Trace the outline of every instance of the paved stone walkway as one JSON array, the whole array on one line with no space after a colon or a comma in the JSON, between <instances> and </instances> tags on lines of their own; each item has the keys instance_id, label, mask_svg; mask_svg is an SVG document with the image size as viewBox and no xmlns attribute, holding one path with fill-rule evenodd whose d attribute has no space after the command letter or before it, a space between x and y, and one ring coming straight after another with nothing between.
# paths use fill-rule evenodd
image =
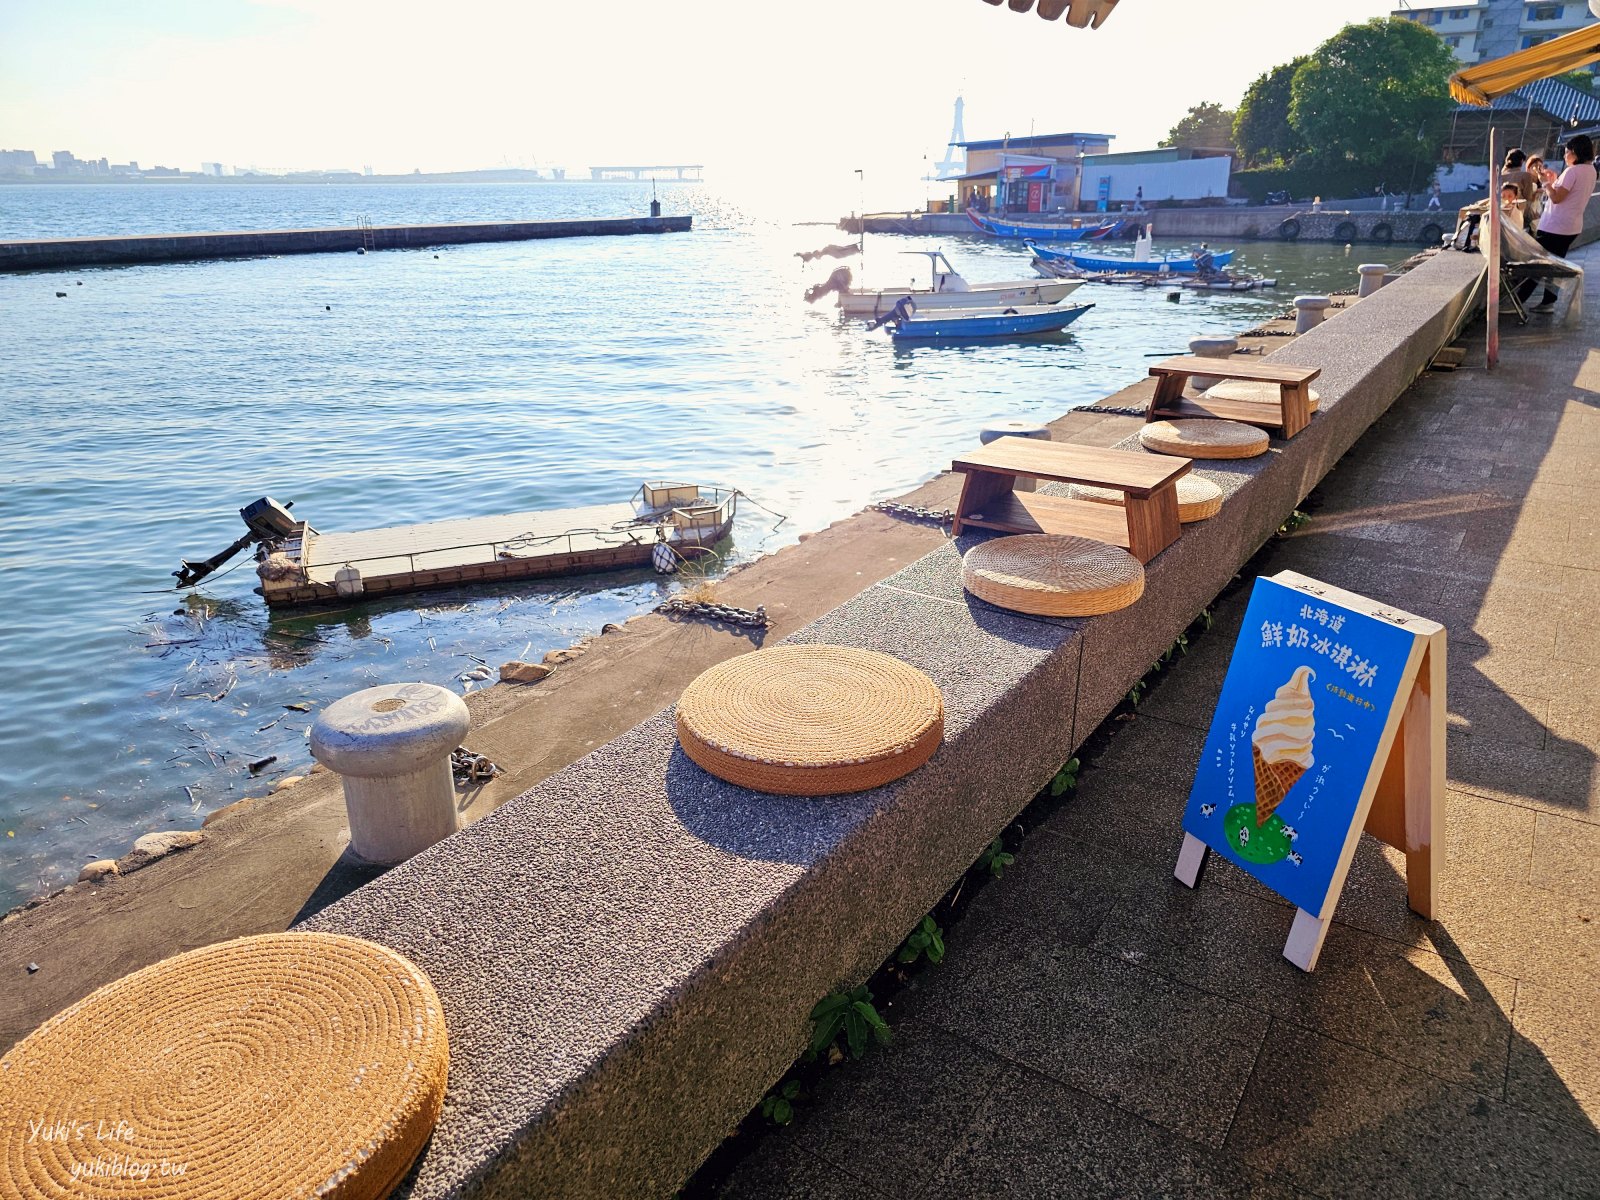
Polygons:
<instances>
[{"instance_id":1,"label":"paved stone walkway","mask_svg":"<svg viewBox=\"0 0 1600 1200\"><path fill-rule=\"evenodd\" d=\"M1590 274L1586 322L1566 328L1541 315L1524 331L1507 322L1500 369L1427 374L1323 481L1313 524L1278 544L1262 573L1293 569L1445 622L1449 630L1448 818L1441 921L1428 923L1407 910L1403 856L1365 837L1316 972L1306 977L1280 957L1291 908L1216 857L1195 893L1172 882L1182 809L1248 594L1241 588L1220 607L1218 624L1161 681L1086 771L1074 799L1026 839L1005 878L984 888L949 938L945 965L922 974L889 1011L895 1045L831 1072L792 1126L769 1134L726 1183L726 1199L1120 1196L1600 1197L1600 653L1600 467L1600 275ZM1482 363L1481 340L1469 340L1468 363ZM1576 255L1600 273L1600 251Z\"/></svg>"}]
</instances>

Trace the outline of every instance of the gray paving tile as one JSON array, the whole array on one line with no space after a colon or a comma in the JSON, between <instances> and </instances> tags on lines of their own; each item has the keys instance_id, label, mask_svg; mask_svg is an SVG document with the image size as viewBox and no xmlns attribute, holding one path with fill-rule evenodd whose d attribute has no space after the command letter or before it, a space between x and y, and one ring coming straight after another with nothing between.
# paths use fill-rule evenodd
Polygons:
<instances>
[{"instance_id":1,"label":"gray paving tile","mask_svg":"<svg viewBox=\"0 0 1600 1200\"><path fill-rule=\"evenodd\" d=\"M1533 885L1555 894L1588 902L1593 908L1600 910L1600 827L1541 812L1536 816L1529 879ZM1594 913L1596 924L1600 926L1600 911Z\"/></svg>"},{"instance_id":2,"label":"gray paving tile","mask_svg":"<svg viewBox=\"0 0 1600 1200\"><path fill-rule=\"evenodd\" d=\"M1010 1064L924 1021L896 1024L894 1041L888 1047L877 1047L863 1060L843 1063L825 1075L812 1096L803 1100L795 1124L784 1133L808 1154L835 1165L887 1197L919 1197L933 1177L949 1147L974 1118L991 1090L1014 1070Z\"/></svg>"},{"instance_id":3,"label":"gray paving tile","mask_svg":"<svg viewBox=\"0 0 1600 1200\"><path fill-rule=\"evenodd\" d=\"M1329 933L1315 973L1305 974L1281 957L1291 918L1286 909L1208 885L1204 880L1192 896L1180 889L1136 891L1123 899L1102 927L1094 947L1170 979L1256 1009L1282 1023L1293 1024L1366 1047L1446 1079L1500 1095L1505 1074L1515 980L1338 924Z\"/></svg>"},{"instance_id":4,"label":"gray paving tile","mask_svg":"<svg viewBox=\"0 0 1600 1200\"><path fill-rule=\"evenodd\" d=\"M992 942L978 950L973 974L960 984L929 987L927 1018L979 1045L1197 1141L1213 1145L1220 1143L1265 1031L1267 1019L1259 1013L1078 948L1029 942L1014 944Z\"/></svg>"},{"instance_id":5,"label":"gray paving tile","mask_svg":"<svg viewBox=\"0 0 1600 1200\"><path fill-rule=\"evenodd\" d=\"M1476 666L1464 669L1458 664L1449 674L1449 724L1451 729L1470 736L1484 737L1536 749L1545 746L1547 732L1546 723L1549 701L1541 697L1516 694L1503 689L1478 673Z\"/></svg>"},{"instance_id":6,"label":"gray paving tile","mask_svg":"<svg viewBox=\"0 0 1600 1200\"><path fill-rule=\"evenodd\" d=\"M1519 983L1514 1016L1515 1031L1506 1083L1506 1100L1519 1107L1592 1132L1600 1119L1600 1032L1595 1023L1595 983L1553 979L1527 979Z\"/></svg>"},{"instance_id":7,"label":"gray paving tile","mask_svg":"<svg viewBox=\"0 0 1600 1200\"><path fill-rule=\"evenodd\" d=\"M1242 1166L1227 1155L1206 1150L1072 1088L1017 1069L989 1097L974 1122L956 1142L941 1171L925 1195L928 1200L1030 1200L1147 1197L1202 1198L1249 1197L1253 1200L1283 1200L1301 1194Z\"/></svg>"},{"instance_id":8,"label":"gray paving tile","mask_svg":"<svg viewBox=\"0 0 1600 1200\"><path fill-rule=\"evenodd\" d=\"M1227 1140L1226 1150L1250 1167L1276 1175L1297 1186L1333 1197L1388 1199L1454 1197L1561 1200L1593 1197L1600 1172L1600 1133L1560 1124L1365 1051L1300 1029L1275 1024Z\"/></svg>"},{"instance_id":9,"label":"gray paving tile","mask_svg":"<svg viewBox=\"0 0 1600 1200\"><path fill-rule=\"evenodd\" d=\"M834 1166L806 1153L780 1131L769 1136L739 1165L716 1193L717 1200L886 1200L867 1184Z\"/></svg>"},{"instance_id":10,"label":"gray paving tile","mask_svg":"<svg viewBox=\"0 0 1600 1200\"><path fill-rule=\"evenodd\" d=\"M1474 794L1594 823L1600 823L1600 772L1593 750L1550 738L1543 749L1533 749L1488 737L1467 736L1452 728L1447 736L1447 769L1450 786Z\"/></svg>"}]
</instances>

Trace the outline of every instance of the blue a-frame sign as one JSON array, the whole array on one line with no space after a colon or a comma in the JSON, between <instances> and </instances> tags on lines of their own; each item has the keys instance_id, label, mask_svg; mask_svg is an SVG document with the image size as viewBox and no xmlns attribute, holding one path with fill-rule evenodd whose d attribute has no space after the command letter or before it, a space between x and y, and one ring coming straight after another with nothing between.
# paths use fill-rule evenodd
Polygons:
<instances>
[{"instance_id":1,"label":"blue a-frame sign","mask_svg":"<svg viewBox=\"0 0 1600 1200\"><path fill-rule=\"evenodd\" d=\"M1299 911L1284 954L1304 970L1313 968L1363 827L1406 853L1411 906L1431 918L1437 888L1433 855L1440 846L1444 776L1445 634L1441 625L1294 573L1256 580L1182 820L1185 837L1176 874L1180 881L1195 887L1209 847L1297 905Z\"/></svg>"}]
</instances>

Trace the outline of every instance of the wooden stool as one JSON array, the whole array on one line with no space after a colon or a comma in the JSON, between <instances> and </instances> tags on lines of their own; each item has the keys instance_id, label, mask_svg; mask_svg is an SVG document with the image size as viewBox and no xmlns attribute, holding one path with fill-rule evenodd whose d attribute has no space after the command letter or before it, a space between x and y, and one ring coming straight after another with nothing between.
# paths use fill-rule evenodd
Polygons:
<instances>
[{"instance_id":1,"label":"wooden stool","mask_svg":"<svg viewBox=\"0 0 1600 1200\"><path fill-rule=\"evenodd\" d=\"M1288 439L1309 425L1311 412L1309 383L1320 374L1320 369L1257 362L1250 364L1193 357L1170 358L1148 368L1158 382L1146 413L1147 422L1185 418L1234 420L1258 426ZM1184 397L1184 389L1191 376L1210 376L1219 379L1278 385L1277 402L1227 399L1216 395L1217 383L1202 397Z\"/></svg>"},{"instance_id":2,"label":"wooden stool","mask_svg":"<svg viewBox=\"0 0 1600 1200\"><path fill-rule=\"evenodd\" d=\"M1180 523L1186 524L1210 518L1220 511L1223 499L1221 488L1210 480L1191 474L1176 480L1176 491ZM1075 485L1070 489L1072 497L1104 504L1119 505L1123 504L1123 494L1112 489Z\"/></svg>"},{"instance_id":3,"label":"wooden stool","mask_svg":"<svg viewBox=\"0 0 1600 1200\"><path fill-rule=\"evenodd\" d=\"M966 475L953 523L953 536L969 526L1006 533L1046 533L1082 537L1127 549L1141 562L1147 562L1181 535L1175 482L1191 469L1188 460L1155 458L1139 453L1009 437L998 440L953 462L952 469ZM1123 513L1114 507L1088 501L1013 490L1018 476L1108 488L1124 494Z\"/></svg>"}]
</instances>

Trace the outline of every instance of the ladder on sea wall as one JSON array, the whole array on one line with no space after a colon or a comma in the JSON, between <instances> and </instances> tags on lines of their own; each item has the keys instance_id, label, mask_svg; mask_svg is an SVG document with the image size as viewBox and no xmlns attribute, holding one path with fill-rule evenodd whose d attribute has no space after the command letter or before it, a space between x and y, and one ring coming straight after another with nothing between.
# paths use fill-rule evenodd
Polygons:
<instances>
[{"instance_id":1,"label":"ladder on sea wall","mask_svg":"<svg viewBox=\"0 0 1600 1200\"><path fill-rule=\"evenodd\" d=\"M366 251L374 251L377 247L377 242L375 230L369 217L362 213L357 219L357 228L360 234L361 242L361 248Z\"/></svg>"}]
</instances>

